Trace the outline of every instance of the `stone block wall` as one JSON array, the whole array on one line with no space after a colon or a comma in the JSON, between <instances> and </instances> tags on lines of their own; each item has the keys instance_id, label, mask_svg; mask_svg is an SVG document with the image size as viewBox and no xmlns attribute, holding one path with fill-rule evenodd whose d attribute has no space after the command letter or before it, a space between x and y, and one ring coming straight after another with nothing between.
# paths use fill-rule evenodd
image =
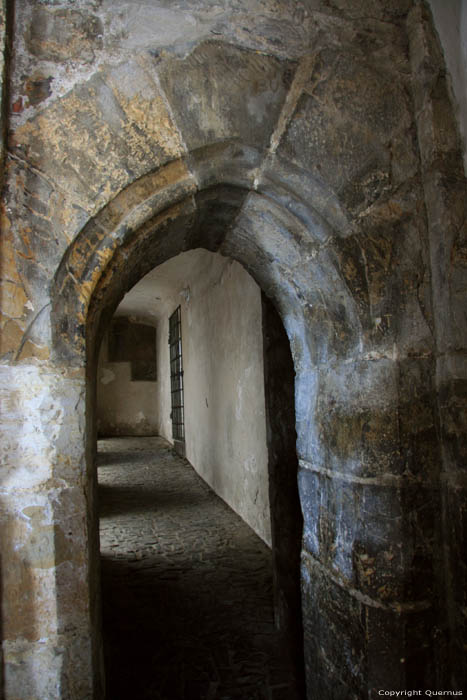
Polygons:
<instances>
[{"instance_id":1,"label":"stone block wall","mask_svg":"<svg viewBox=\"0 0 467 700\"><path fill-rule=\"evenodd\" d=\"M92 447L93 368L97 341L124 293L151 268L183 250L200 247L219 251L244 265L279 310L289 339L295 366L295 403L300 492L303 516L302 595L309 698L370 698L383 688L432 687L457 689L465 680L465 340L466 197L459 136L446 85L445 67L427 6L418 0L304 0L300 3L269 0L159 4L79 0L75 4L20 1L9 5L13 49L9 66L9 126L2 217L2 376L5 407L2 484L4 509L3 616L5 698L81 698L101 696Z\"/></svg>"}]
</instances>

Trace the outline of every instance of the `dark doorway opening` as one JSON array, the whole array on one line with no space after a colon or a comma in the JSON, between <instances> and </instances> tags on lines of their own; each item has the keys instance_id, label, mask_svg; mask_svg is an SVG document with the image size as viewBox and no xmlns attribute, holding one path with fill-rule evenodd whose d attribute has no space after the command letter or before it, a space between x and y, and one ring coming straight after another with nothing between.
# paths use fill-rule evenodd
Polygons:
<instances>
[{"instance_id":1,"label":"dark doorway opening","mask_svg":"<svg viewBox=\"0 0 467 700\"><path fill-rule=\"evenodd\" d=\"M297 482L298 463L295 446L294 369L288 340L281 319L271 302L262 295L264 368L272 542L272 552L256 536L246 545L248 527L238 520L232 540L239 540L245 548L235 555L224 527L214 522L215 535L210 541L205 525L188 520L186 530L181 517L209 502L204 482L195 475L202 490L195 496L181 486L167 489L163 482L154 483L143 493L139 487L155 452L155 445L133 442L101 445L98 460L101 471L116 465L116 482L100 482L101 515L111 530L106 535L109 548L102 558L104 630L108 698L138 697L171 700L207 698L248 698L252 700L298 700L304 696L303 641L301 618L299 560L302 524ZM170 319L170 356L173 438L180 443L184 442L183 371L181 352L181 320L179 307ZM136 523L141 512L153 519L148 531L136 524L126 555L120 555L111 540L130 518ZM173 540L148 554L163 530L156 520L164 510L173 529ZM162 441L158 446L160 463L170 464L172 472L179 469L183 481L183 466L175 466L175 451ZM223 502L215 508L231 511ZM203 562L207 568L192 568ZM217 622L209 628L208 618Z\"/></svg>"},{"instance_id":2,"label":"dark doorway opening","mask_svg":"<svg viewBox=\"0 0 467 700\"><path fill-rule=\"evenodd\" d=\"M262 301L264 367L269 480L274 588L274 606L276 626L284 635L287 646L304 694L303 657L303 636L300 579L300 560L303 520L297 485L298 461L296 447L294 378L295 374L289 341L281 319L273 305L263 292Z\"/></svg>"}]
</instances>

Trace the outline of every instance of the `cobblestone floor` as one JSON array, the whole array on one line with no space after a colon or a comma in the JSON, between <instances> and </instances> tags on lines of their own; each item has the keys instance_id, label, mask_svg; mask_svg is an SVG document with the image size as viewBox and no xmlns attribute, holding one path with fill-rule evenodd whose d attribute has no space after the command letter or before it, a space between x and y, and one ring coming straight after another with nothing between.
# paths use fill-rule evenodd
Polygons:
<instances>
[{"instance_id":1,"label":"cobblestone floor","mask_svg":"<svg viewBox=\"0 0 467 700\"><path fill-rule=\"evenodd\" d=\"M270 550L236 514L207 487L185 460L176 456L167 442L160 438L113 438L99 441L98 471L101 512L100 527L102 572L104 632L108 700L231 700L298 700L300 696L285 644L279 638L273 626L271 564Z\"/></svg>"}]
</instances>

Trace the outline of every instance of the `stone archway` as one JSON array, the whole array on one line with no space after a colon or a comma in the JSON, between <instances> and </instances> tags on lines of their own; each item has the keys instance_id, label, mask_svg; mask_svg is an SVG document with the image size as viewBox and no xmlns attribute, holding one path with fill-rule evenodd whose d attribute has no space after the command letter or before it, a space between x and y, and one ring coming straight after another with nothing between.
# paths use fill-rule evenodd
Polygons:
<instances>
[{"instance_id":1,"label":"stone archway","mask_svg":"<svg viewBox=\"0 0 467 700\"><path fill-rule=\"evenodd\" d=\"M464 253L465 187L440 53L422 2L372 2L372 16L339 3L299 17L286 16L290 46L282 43L282 25L275 15L277 3L266 3L272 13L255 38L219 26L220 40L206 42L203 34L162 54L149 48L99 63L95 70L74 73L74 46L58 48L73 72L69 93L55 93L18 118L12 132L4 225L9 294L2 375L17 411L6 425L9 453L5 481L8 516L4 530L12 562L3 586L11 611L4 625L12 696L30 683L45 697L90 696L90 677L98 679L98 639L91 662L89 624L97 605L89 568L93 496L84 422L86 340L97 337L120 292L157 262L200 243L242 262L276 304L288 334L295 362L300 495L305 518L302 559L302 594L309 693L325 698L367 695L373 688L429 684L462 668L462 633L457 619L465 591L462 541L461 412L465 371L459 352L465 345ZM43 6L17 7L31 27L37 14L47 26L80 27L91 55L102 46L92 3L83 3L84 12ZM30 66L51 49L38 35L31 45ZM449 623L435 640L429 635L449 609ZM456 655L451 665L441 663L447 648ZM15 68L15 91L22 81L22 66ZM18 603L17 586L28 594ZM36 666L48 671L37 679Z\"/></svg>"},{"instance_id":2,"label":"stone archway","mask_svg":"<svg viewBox=\"0 0 467 700\"><path fill-rule=\"evenodd\" d=\"M55 278L52 313L56 359L82 367L87 356L88 376L94 364L93 355L100 334L126 290L151 268L183 250L201 246L227 254L245 266L278 308L291 344L296 374L296 401L300 494L304 516L302 567L302 589L308 688L325 689L330 678L329 669L320 659L323 653L339 653L323 624L349 640L358 670L353 682L364 682L359 659L373 657L368 638L385 640L386 656L406 642L401 626L400 612L407 604L406 616L429 605L425 600L407 603L374 598L377 589L402 592L399 581L404 558L399 555L394 568L395 549L403 542L405 490L398 472L398 434L391 435L397 410L392 386L397 386L399 374L393 357L384 353L355 359L361 341L362 323L355 297L348 291L352 280L343 281L339 264L355 265L344 246L339 258L320 238L330 232L311 209L303 217L304 205L288 193L288 207L283 206L272 187L267 194L226 182L211 169L208 188L198 186L178 161L134 183L90 221L69 250ZM221 144L224 154L245 154L240 144ZM427 506L416 499L411 513ZM364 449L363 456L355 463L355 449ZM88 396L88 416L92 416L92 395ZM393 471L388 475L381 473L384 464ZM362 608L367 610L366 623L362 626ZM92 503L92 476L88 500ZM349 614L355 623L344 622ZM331 573L336 564L340 573ZM307 217L314 225L305 226ZM379 569L371 568L377 559ZM333 689L324 690L331 697Z\"/></svg>"},{"instance_id":3,"label":"stone archway","mask_svg":"<svg viewBox=\"0 0 467 700\"><path fill-rule=\"evenodd\" d=\"M280 644L282 650L275 661L284 660L294 669L299 687L303 688L303 650L299 578L302 520L298 495L296 442L294 404L294 371L289 342L279 317L270 301L263 295L263 299L249 275L231 260L198 248L170 259L167 264L156 267L150 274L152 285L144 304L138 303L138 309L126 307L126 314L142 315L146 304L148 313L160 304L165 311L157 311L158 361L157 372L159 382L167 370L163 345L167 344L166 318L178 304L183 320L184 361L186 396L185 410L187 443L185 455L194 467L222 498L253 527L266 516L271 535L269 540L272 552L273 595L271 600L267 585L258 588L258 582L249 593L253 599L255 589L265 592L271 611L273 603L276 631L270 642L259 648L268 658L276 644ZM138 646L144 637L138 626L133 627L132 643L128 646L128 635L120 635L118 626L114 629L114 622L121 617L125 618L125 597L116 600L109 610L105 590L113 600L111 581L104 574L104 638L110 646L119 649L120 664L106 663L107 679L117 691L116 678L124 658L120 648L132 648L127 670L134 669ZM164 658L162 649L173 648L176 655L183 647L183 636L174 639L173 626L167 627L163 619L163 609L181 609L184 597L182 590L189 590L186 583L180 589L180 602L169 604L170 597L160 611L156 595L151 606L156 624L143 646L156 649L161 646L160 664ZM200 644L205 640L207 658L210 648L216 649L216 643L209 637L210 621L217 610L214 601L219 598L215 584L210 592L209 576L201 591L196 586L190 594L198 599L194 609L204 611L198 626ZM161 677L165 677L165 686L161 679L160 694L171 691L177 698L176 681L184 674L187 691L191 684L188 679L193 677L188 653L185 671L169 662L175 685L167 685L170 671L161 666ZM224 300L225 286L228 282L218 274L219 270L234 272L235 287L230 291L235 293L236 303L231 304L231 295L225 308L217 298L218 294ZM226 376L228 366L237 363L240 348L244 357L247 380L242 387L243 371L235 371L234 389ZM215 547L216 535L207 525L204 535L210 558L212 553L210 568L216 563ZM248 656L251 641L247 633L240 647L234 645L235 633L226 625L224 635L232 639L233 650L243 648L242 654ZM237 567L233 566L231 585L226 585L222 597L228 598L236 587L234 570L241 571L241 551L239 547ZM233 484L243 495L239 502L235 491L222 488L222 474L228 474L229 484ZM151 670L151 664L144 665L139 661L138 671L135 675L140 683ZM212 376L213 355L222 357L223 372ZM236 423L233 428L231 417L223 420L224 401L233 408ZM261 432L261 448L267 448L267 456L263 454L264 461L254 448ZM243 629L243 624L239 623L241 612L235 605L236 629ZM261 365L260 377L256 377L250 369L259 361ZM217 313L213 318L212 310L218 303L224 310L221 319ZM254 476L242 468L245 457L253 468ZM196 400L198 386L202 387L202 407ZM203 608L203 595L211 599L212 607ZM201 357L209 359L209 368L206 372L202 362L197 364ZM266 509L261 506L264 491L269 494ZM255 690L253 680L250 687L244 688L246 695ZM228 693L223 683L218 689L219 695ZM197 549L185 550L190 556L197 557ZM209 666L206 671L209 678L215 679ZM180 517L180 532L187 532ZM112 434L112 429L109 433L99 431L102 438ZM229 545L221 548L228 557ZM185 536L178 533L176 539L182 538L186 547ZM107 548L103 557L113 557ZM162 283L162 287L157 287L158 273ZM191 615L187 610L186 630ZM242 316L242 324L238 323L237 312ZM180 490L180 503L186 497ZM271 670L275 668L274 661L269 660ZM255 512L255 521L247 518ZM152 586L156 592L158 584L156 580ZM264 673L264 683L268 682L268 674ZM263 688L259 676L257 688ZM239 399L244 409L238 411ZM174 581L174 591L181 584ZM258 412L261 416L260 426L257 422ZM246 503L251 510L242 511ZM245 336L241 333L247 326L248 330ZM172 555L167 551L164 555L171 559ZM213 281L212 297L210 285L209 280ZM192 529L197 530L195 517ZM252 577L260 580L259 572ZM152 516L157 523L157 516L155 511ZM155 540L159 529L154 528ZM179 519L173 513L174 523ZM197 384L192 384L197 374ZM211 463L211 453L216 456ZM197 301L201 292L202 302ZM123 303L130 303L128 296ZM165 480L160 484L164 490ZM200 273L207 278L200 279ZM219 531L223 528L220 520ZM158 502L156 489L154 496Z\"/></svg>"},{"instance_id":4,"label":"stone archway","mask_svg":"<svg viewBox=\"0 0 467 700\"><path fill-rule=\"evenodd\" d=\"M94 502L95 477L92 467L93 419L96 354L102 332L123 295L139 278L159 263L185 249L203 245L212 250L221 249L228 217L234 217L249 194L245 189L218 184L199 194L200 210L196 216L192 201L186 198L160 212L156 209L161 195L156 191L138 203L138 193L148 193L141 183L135 183L133 192L122 193L121 198L127 197L137 203L131 212L123 212L124 222L129 219L138 223L129 231L121 221L113 221L116 228L100 238L98 251L89 252L89 228L69 251L55 282L53 316L53 325L57 332L55 346L58 360L80 365L85 351L87 371L87 419L88 501ZM301 516L296 510L296 483L295 426L289 422L294 413L290 398L293 368L287 368L287 387L278 385L277 379L273 382L273 374L278 368L277 352L282 352L284 341L279 318L269 302L265 302L266 332L275 344L275 352L267 351L269 366L267 370L270 410L283 415L284 425L273 424L277 417L271 419L271 427L278 433L271 441L273 455L270 468L278 472L272 527L276 544L274 549L276 592L276 610L282 629L296 646L301 630L300 613L297 609L296 575L289 569L291 560L298 566L298 546L301 533ZM90 581L94 596L98 596L96 528L96 514L91 511L88 516L90 537L89 560ZM98 617L99 602L95 600L93 634L95 653L99 656L100 636ZM270 292L277 280L268 283L267 261L262 260L262 283ZM261 247L257 245L254 256L242 258L242 263L254 270ZM206 216L217 210L216 222L203 226ZM119 245L114 244L115 230L126 232ZM293 223L294 219L277 208L281 224L286 217ZM101 212L99 218L105 221L110 218L108 212ZM82 239L89 256L81 256ZM95 288L90 288L89 279L97 280ZM160 172L158 181L165 182L164 174ZM294 323L300 315L295 308ZM144 218L143 223L137 219L140 212ZM295 479L289 471L295 466ZM79 319L86 319L86 324L80 324ZM110 252L108 262L104 252ZM287 427L291 435L283 434ZM91 224L98 228L100 221ZM277 241L272 244L279 248Z\"/></svg>"}]
</instances>

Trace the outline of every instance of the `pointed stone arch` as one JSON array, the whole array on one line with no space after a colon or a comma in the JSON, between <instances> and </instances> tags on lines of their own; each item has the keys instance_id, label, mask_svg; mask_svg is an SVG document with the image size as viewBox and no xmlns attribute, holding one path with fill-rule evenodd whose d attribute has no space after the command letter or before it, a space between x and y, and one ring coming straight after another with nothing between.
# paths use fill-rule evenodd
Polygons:
<instances>
[{"instance_id":1,"label":"pointed stone arch","mask_svg":"<svg viewBox=\"0 0 467 700\"><path fill-rule=\"evenodd\" d=\"M29 223L31 200L41 215L34 218L42 265L26 254L18 262L33 308L43 310L27 325L17 358L29 335L46 349L44 369L26 365L24 376L60 398L39 410L32 400L27 410L40 427L43 475L19 442L15 457L27 472L32 491L46 482L49 509L63 525L52 531L39 521L39 531L49 538L57 567L48 609L57 604L56 621L36 638L50 635L50 649L61 644L63 662L50 673L55 680L62 674L62 693L86 697L90 676L98 677L98 642L92 664L86 654L95 595L85 562L92 558L92 535L86 529L95 506L85 459L84 367L93 340L123 292L146 270L178 251L199 245L220 250L245 265L277 306L289 337L295 362L300 494L304 513L302 588L308 684L312 696L329 698L367 695L373 688L433 685L435 643L429 635L442 614L435 598L446 599L444 573L436 574L436 558L446 543L446 524L440 524L440 450L434 373L436 342L446 352L463 347L463 286L454 287L457 302L452 305L444 283L451 249L446 245L442 264L428 258L441 247L447 221L456 273L461 280L465 184L455 169L455 128L444 123L449 107L434 38L420 2L409 15L413 75L407 58L407 34L397 22L369 20L366 35L356 32L339 10L332 31L316 35L316 49L289 60L215 40L168 56L144 57L108 67L45 107L19 130L12 146L18 217ZM50 231L53 209L64 204L64 235L57 241ZM219 78L228 62L239 69L235 93ZM458 184L455 198L443 184L448 172ZM50 302L53 339L49 345L45 320ZM248 123L250 99L260 108L254 124ZM123 134L114 139L115 114L123 121ZM452 495L445 513L457 513L458 495ZM215 117L208 125L200 118L207 107ZM80 574L73 578L61 563L71 563ZM455 585L459 602L463 596L462 575ZM436 293L444 294L444 306L431 303ZM457 476L453 466L451 492L457 494ZM450 408L443 419L450 440ZM209 79L198 83L195 76L205 69ZM56 404L61 417L55 429ZM431 228L429 241L425 205Z\"/></svg>"},{"instance_id":2,"label":"pointed stone arch","mask_svg":"<svg viewBox=\"0 0 467 700\"><path fill-rule=\"evenodd\" d=\"M292 318L297 358L306 342L297 335L302 325L299 298L292 288L286 295L287 259L298 261L295 237L305 233L304 226L295 216L268 198L235 184L210 176L209 186L202 190L196 187L194 177L188 177L183 163L175 162L133 184L85 226L67 251L54 282L52 297L52 326L54 330L54 357L56 362L75 367L87 366L87 395L86 406L88 478L86 488L89 502L94 502L95 476L92 469L94 372L100 337L123 295L144 275L159 264L185 250L202 247L234 257L251 272L279 307L282 315ZM295 574L288 569L291 560L298 566L298 558L290 552L297 551L301 530L301 518L296 510L297 523L293 522L291 513L285 512L289 503L296 501L296 457L290 459L291 445L295 443L295 426L287 424L292 433L288 448L279 447L279 453L289 458L288 466L275 465L282 469L280 488L289 492L276 494L276 507L285 518L283 523L277 525L274 537L279 538L280 547L274 548L276 592L282 622L287 621L287 628L282 629L296 647L301 628ZM95 601L91 608L92 628L97 668L100 643L100 632L98 619L99 597L97 582L97 515L92 507L88 515L89 548L87 553L91 594ZM253 198L254 221L263 214L271 220L263 226L271 230L270 250L263 250L260 240L252 241L254 247L246 250L244 225L235 227L248 198ZM276 339L281 336L270 309L266 314ZM275 402L290 396L290 388L285 391L275 389ZM295 462L295 480L288 472ZM236 153L241 154L241 146L235 144ZM301 357L301 365L304 369L306 360ZM100 682L98 673L95 682L99 688ZM286 530L280 535L281 524ZM303 653L299 647L294 653Z\"/></svg>"},{"instance_id":3,"label":"pointed stone arch","mask_svg":"<svg viewBox=\"0 0 467 700\"><path fill-rule=\"evenodd\" d=\"M93 352L102 331L125 292L152 268L185 250L199 246L223 253L244 265L278 309L289 338L295 366L296 423L300 494L304 517L302 587L308 686L311 693L317 688L330 698L333 691L325 686L335 674L321 656L336 653L342 664L346 663L327 627L334 629L355 658L346 672L358 688L367 684L366 672L356 658L371 658L375 652L368 640L377 630L389 639L386 654L407 644L400 617L431 608L427 599L404 602L399 569L405 570L404 556L395 569L391 556L392 546L400 547L404 537L405 499L415 493L400 475L400 437L397 430L399 364L391 352L361 353L366 326L353 276L345 274L346 264L352 269L357 264L346 237L336 236L335 223L342 214L331 191L326 194L325 185L307 175L308 190L330 203L331 223L290 187L298 171L282 162L280 176L260 187L253 170L244 167L251 162L252 149L235 141L210 146L157 170L130 185L88 222L64 255L52 288L52 317L54 360L61 365L93 368ZM376 581L360 576L368 561L379 560ZM355 645L354 634L366 640L364 649ZM410 518L423 506L415 499ZM383 585L389 593L386 599L377 592ZM217 168L212 167L212 154L217 154ZM91 480L87 499L93 502ZM350 628L344 620L348 613L351 617ZM225 166L230 166L230 177L225 177ZM92 402L88 397L88 421ZM204 181L199 174L210 171Z\"/></svg>"}]
</instances>

